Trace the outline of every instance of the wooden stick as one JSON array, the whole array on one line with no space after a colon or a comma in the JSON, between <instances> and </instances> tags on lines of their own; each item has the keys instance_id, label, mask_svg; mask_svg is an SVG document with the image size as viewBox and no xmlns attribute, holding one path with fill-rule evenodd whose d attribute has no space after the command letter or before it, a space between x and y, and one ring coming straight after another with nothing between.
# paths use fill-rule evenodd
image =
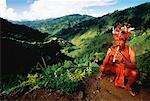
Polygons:
<instances>
[{"instance_id":1,"label":"wooden stick","mask_svg":"<svg viewBox=\"0 0 150 101\"><path fill-rule=\"evenodd\" d=\"M120 46L118 46L116 50L115 54L113 58L113 62L117 61L116 60L116 57L118 53Z\"/></svg>"}]
</instances>

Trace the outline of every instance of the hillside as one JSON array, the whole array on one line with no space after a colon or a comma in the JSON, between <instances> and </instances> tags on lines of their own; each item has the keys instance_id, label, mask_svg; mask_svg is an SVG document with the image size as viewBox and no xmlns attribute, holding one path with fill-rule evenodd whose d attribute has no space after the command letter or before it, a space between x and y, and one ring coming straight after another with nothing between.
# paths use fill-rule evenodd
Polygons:
<instances>
[{"instance_id":1,"label":"hillside","mask_svg":"<svg viewBox=\"0 0 150 101\"><path fill-rule=\"evenodd\" d=\"M83 15L76 14L72 15L65 16L58 18L50 19L35 21L31 21L17 22L13 22L13 23L26 25L35 29L39 30L39 31L48 33L51 37L52 36L56 34L60 34L60 32L61 30L70 28L79 23L90 19L93 19L94 17L86 15Z\"/></svg>"},{"instance_id":2,"label":"hillside","mask_svg":"<svg viewBox=\"0 0 150 101\"><path fill-rule=\"evenodd\" d=\"M43 64L42 60L42 56L47 65L50 64L59 63L57 62L62 61L65 59L69 59L71 58L65 55L59 51L64 47L62 46L70 45L72 45L71 44L64 40L59 38L47 38L45 41L45 38L49 35L46 33L42 33L38 31L24 25L19 25L13 24L4 19L0 18L1 28L0 32L1 36L0 38L1 40L1 50L2 66L1 64L2 81L3 83L3 80L9 81L11 79L11 75L13 77L16 75L23 75L21 74L27 75L27 74L38 62ZM6 79L4 78L9 77L10 75L10 79Z\"/></svg>"}]
</instances>

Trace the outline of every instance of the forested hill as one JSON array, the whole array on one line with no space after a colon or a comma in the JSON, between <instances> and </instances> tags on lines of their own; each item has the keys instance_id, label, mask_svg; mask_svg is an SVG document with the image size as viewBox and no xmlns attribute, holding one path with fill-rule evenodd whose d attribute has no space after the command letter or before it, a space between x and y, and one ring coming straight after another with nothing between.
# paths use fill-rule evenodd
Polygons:
<instances>
[{"instance_id":1,"label":"forested hill","mask_svg":"<svg viewBox=\"0 0 150 101\"><path fill-rule=\"evenodd\" d=\"M52 35L51 36L56 34L61 33L59 32L63 29L66 29L72 27L77 24L86 20L93 19L94 17L86 15L72 14L74 15L69 15L58 18L56 18L52 19L52 18L44 20L34 21L28 21L18 22L12 21L13 23L18 24L22 24L26 25L35 29L37 29L42 32L46 32L50 34L48 35Z\"/></svg>"}]
</instances>

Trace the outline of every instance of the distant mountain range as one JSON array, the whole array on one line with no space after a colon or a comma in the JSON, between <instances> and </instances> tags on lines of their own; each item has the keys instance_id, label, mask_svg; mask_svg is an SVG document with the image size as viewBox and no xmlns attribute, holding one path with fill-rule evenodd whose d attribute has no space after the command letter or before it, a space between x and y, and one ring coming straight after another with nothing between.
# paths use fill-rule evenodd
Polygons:
<instances>
[{"instance_id":1,"label":"distant mountain range","mask_svg":"<svg viewBox=\"0 0 150 101\"><path fill-rule=\"evenodd\" d=\"M93 19L94 17L86 15L83 15L76 14L72 15L64 16L63 17L52 19L51 18L49 19L44 20L32 21L25 21L21 22L17 21L19 22L12 21L13 23L23 25L21 24L26 25L35 29L38 29L39 31L49 33L50 36L51 34L51 36L59 33L62 29L66 29L72 27L77 24L82 22L86 20Z\"/></svg>"},{"instance_id":2,"label":"distant mountain range","mask_svg":"<svg viewBox=\"0 0 150 101\"><path fill-rule=\"evenodd\" d=\"M60 17L61 18L42 20L38 21L12 22L18 24L23 24L35 29L39 30L39 31L48 33L50 36L54 36L61 37L67 39L71 39L78 34L78 33L83 34L92 28L96 28L100 31L108 30L112 28L112 26L114 26L117 21L124 21L129 23L137 29L146 29L150 27L150 15L149 17L150 11L150 3L149 2L133 7L120 11L116 10L115 12L111 13L108 14L98 18L95 18L91 16L85 15L81 15L77 14Z\"/></svg>"}]
</instances>

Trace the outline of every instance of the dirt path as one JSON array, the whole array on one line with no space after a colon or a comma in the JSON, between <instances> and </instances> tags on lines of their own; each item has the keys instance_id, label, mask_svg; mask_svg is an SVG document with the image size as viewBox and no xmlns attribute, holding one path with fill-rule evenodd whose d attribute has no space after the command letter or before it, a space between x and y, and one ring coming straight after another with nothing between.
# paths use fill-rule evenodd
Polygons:
<instances>
[{"instance_id":1,"label":"dirt path","mask_svg":"<svg viewBox=\"0 0 150 101\"><path fill-rule=\"evenodd\" d=\"M85 101L149 101L150 99L150 89L140 89L139 94L134 97L131 96L125 89L117 88L114 86L114 81L113 83L109 82L110 81L105 79L99 80L95 79L95 77L90 77L92 78L89 78L84 81L83 82L85 88L85 92L86 98L85 96Z\"/></svg>"},{"instance_id":2,"label":"dirt path","mask_svg":"<svg viewBox=\"0 0 150 101\"><path fill-rule=\"evenodd\" d=\"M59 91L55 92L48 93L44 91L40 90L35 90L16 99L18 99L24 101L28 100L29 101L150 101L150 89L140 89L139 94L134 97L131 96L125 89L117 88L114 85L114 83L112 83L105 79L99 80L96 79L96 77L91 77L86 79L81 82L80 89L79 91L72 94L65 94ZM13 96L10 100L14 100Z\"/></svg>"}]
</instances>

